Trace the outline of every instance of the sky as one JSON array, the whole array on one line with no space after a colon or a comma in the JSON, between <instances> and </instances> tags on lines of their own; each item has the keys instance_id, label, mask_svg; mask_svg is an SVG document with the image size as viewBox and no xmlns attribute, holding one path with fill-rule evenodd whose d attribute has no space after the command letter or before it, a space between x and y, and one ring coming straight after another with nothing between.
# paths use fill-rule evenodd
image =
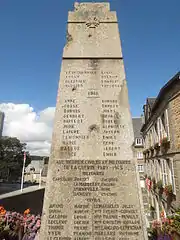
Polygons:
<instances>
[{"instance_id":1,"label":"sky","mask_svg":"<svg viewBox=\"0 0 180 240\"><path fill-rule=\"evenodd\" d=\"M29 1L19 0L0 0L0 110L4 111L6 115L3 135L16 136L21 140L27 142L29 150L34 154L46 155L49 153L51 138L55 104L61 63L62 52L65 41L67 16L68 10L73 10L74 0L33 0ZM161 87L174 75L179 71L180 61L180 33L179 29L180 19L179 8L180 10L180 0L110 0L111 10L117 11L124 60L129 93L129 97L132 116L136 117L142 115L142 108L147 97L153 97L157 95Z\"/></svg>"}]
</instances>

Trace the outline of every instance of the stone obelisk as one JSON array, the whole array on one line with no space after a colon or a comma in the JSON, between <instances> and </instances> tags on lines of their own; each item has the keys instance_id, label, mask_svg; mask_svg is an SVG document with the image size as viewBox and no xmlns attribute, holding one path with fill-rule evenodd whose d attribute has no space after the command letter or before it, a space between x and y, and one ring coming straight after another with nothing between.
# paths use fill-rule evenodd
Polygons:
<instances>
[{"instance_id":1,"label":"stone obelisk","mask_svg":"<svg viewBox=\"0 0 180 240\"><path fill-rule=\"evenodd\" d=\"M44 202L43 217L40 235L40 240L146 240L145 228L139 192L137 173L132 151L133 137L132 122L129 108L128 95L116 12L110 11L109 3L75 3L74 11L68 13L67 42L64 48L57 99L51 151Z\"/></svg>"}]
</instances>

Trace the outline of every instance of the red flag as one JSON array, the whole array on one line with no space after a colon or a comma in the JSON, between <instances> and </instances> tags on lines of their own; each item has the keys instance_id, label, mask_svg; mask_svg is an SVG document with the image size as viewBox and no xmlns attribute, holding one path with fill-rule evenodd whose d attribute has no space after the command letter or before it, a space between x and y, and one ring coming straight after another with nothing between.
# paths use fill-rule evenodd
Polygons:
<instances>
[{"instance_id":1,"label":"red flag","mask_svg":"<svg viewBox=\"0 0 180 240\"><path fill-rule=\"evenodd\" d=\"M146 178L146 181L147 189L150 191L152 183L150 179Z\"/></svg>"}]
</instances>

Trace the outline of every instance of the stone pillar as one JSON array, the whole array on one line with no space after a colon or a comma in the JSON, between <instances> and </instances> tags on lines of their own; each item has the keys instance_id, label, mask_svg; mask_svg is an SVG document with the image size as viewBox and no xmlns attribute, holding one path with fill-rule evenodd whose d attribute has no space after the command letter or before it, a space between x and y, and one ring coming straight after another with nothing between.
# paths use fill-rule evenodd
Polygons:
<instances>
[{"instance_id":1,"label":"stone pillar","mask_svg":"<svg viewBox=\"0 0 180 240\"><path fill-rule=\"evenodd\" d=\"M44 203L43 217L40 236L40 240L123 240L146 240L146 226L143 219L142 205L135 161L133 157L132 146L134 140L131 117L129 107L127 85L126 81L116 13L110 11L109 3L76 3L74 12L69 12L67 34L67 42L63 54L55 117L51 152Z\"/></svg>"}]
</instances>

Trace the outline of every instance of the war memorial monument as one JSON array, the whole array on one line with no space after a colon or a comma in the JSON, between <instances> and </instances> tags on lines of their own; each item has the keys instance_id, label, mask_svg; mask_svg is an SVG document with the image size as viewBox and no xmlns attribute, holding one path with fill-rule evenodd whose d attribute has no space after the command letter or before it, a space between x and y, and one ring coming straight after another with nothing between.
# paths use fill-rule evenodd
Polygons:
<instances>
[{"instance_id":1,"label":"war memorial monument","mask_svg":"<svg viewBox=\"0 0 180 240\"><path fill-rule=\"evenodd\" d=\"M67 28L67 41L64 48L57 99L51 151L45 195L41 229L40 234L40 240L147 240L145 226L137 172L132 150L133 138L133 131L128 99L128 94L116 12L110 10L109 3L75 3L74 11L69 12Z\"/></svg>"}]
</instances>

